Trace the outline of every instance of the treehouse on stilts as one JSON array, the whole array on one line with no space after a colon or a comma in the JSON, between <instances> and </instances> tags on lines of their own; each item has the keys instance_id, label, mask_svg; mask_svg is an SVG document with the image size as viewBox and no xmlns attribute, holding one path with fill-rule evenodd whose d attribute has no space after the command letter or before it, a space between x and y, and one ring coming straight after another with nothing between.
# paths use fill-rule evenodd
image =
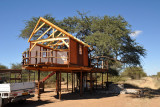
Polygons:
<instances>
[{"instance_id":1,"label":"treehouse on stilts","mask_svg":"<svg viewBox=\"0 0 160 107\"><path fill-rule=\"evenodd\" d=\"M47 20L41 17L40 17L31 35L28 40L30 44L29 50L23 53L23 68L27 70L36 70L38 73L38 98L40 98L40 83L43 82L53 75L56 74L56 88L57 94L60 100L61 98L61 77L62 79L61 73L67 73L67 90L68 88L68 73L72 73L72 92L76 91L75 90L75 80L80 93L81 96L84 89L82 88L87 87L87 75L90 75L90 81L89 79L90 85L90 89L92 93L92 89L94 82L92 79L92 73L102 73L106 72L106 69L99 69L97 64L97 68L91 66L91 60L88 54L88 51L90 47L89 45L78 39L69 33L64 30L53 24ZM43 72L47 72L47 71L51 72L48 76L41 80L40 77L40 72ZM39 35L41 33L40 30L41 29L45 30L43 34ZM76 81L75 79L76 76ZM103 79L102 82L103 84Z\"/></svg>"}]
</instances>

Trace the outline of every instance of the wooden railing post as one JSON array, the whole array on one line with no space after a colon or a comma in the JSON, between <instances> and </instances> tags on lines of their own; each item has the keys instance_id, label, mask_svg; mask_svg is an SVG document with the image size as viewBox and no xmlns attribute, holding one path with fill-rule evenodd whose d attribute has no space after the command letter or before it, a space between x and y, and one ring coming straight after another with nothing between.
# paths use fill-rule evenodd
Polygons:
<instances>
[{"instance_id":1,"label":"wooden railing post","mask_svg":"<svg viewBox=\"0 0 160 107\"><path fill-rule=\"evenodd\" d=\"M36 50L35 62L36 65L37 63L37 56L38 52Z\"/></svg>"}]
</instances>

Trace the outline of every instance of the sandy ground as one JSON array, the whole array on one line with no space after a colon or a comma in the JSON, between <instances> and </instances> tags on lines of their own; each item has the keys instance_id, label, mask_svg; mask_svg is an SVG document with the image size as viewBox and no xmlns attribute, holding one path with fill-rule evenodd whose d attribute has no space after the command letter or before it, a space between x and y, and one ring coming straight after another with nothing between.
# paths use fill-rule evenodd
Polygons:
<instances>
[{"instance_id":1,"label":"sandy ground","mask_svg":"<svg viewBox=\"0 0 160 107\"><path fill-rule=\"evenodd\" d=\"M83 94L82 98L78 93L73 93L66 91L66 85L62 85L62 100L57 99L56 93L54 88L47 88L45 89L45 93L41 94L41 101L38 101L37 97L31 98L26 101L26 103L22 104L16 103L12 103L5 106L8 107L54 107L52 106L57 107L107 107L105 106L112 107L160 107L160 90L156 87L155 83L158 81L155 82L155 79L148 77L147 77L140 80L129 80L126 82L135 85L135 86L125 84L127 85L125 86L131 88L136 89L146 89L143 87L149 87L150 93L146 93L148 94L144 96L146 97L140 97L134 94L125 94L113 95L109 95L102 93L98 93L94 92L93 94L87 93L83 93Z\"/></svg>"},{"instance_id":2,"label":"sandy ground","mask_svg":"<svg viewBox=\"0 0 160 107\"><path fill-rule=\"evenodd\" d=\"M8 107L107 107L105 106L112 107L160 107L160 97L146 98L139 98L133 96L135 95L125 94L113 95L97 94L93 94L87 93L83 94L83 97L80 97L78 94L74 93L70 93L62 92L62 99L61 101L56 98L56 96L55 89L51 88L47 88L46 90L45 88L46 93L41 94L41 101L37 101L37 98L35 97L27 100L25 104L14 103L6 105Z\"/></svg>"},{"instance_id":3,"label":"sandy ground","mask_svg":"<svg viewBox=\"0 0 160 107\"><path fill-rule=\"evenodd\" d=\"M147 87L152 89L156 89L160 88L160 80L156 79L158 78L149 77L145 77L139 80L127 80L126 83L132 84L142 88Z\"/></svg>"}]
</instances>

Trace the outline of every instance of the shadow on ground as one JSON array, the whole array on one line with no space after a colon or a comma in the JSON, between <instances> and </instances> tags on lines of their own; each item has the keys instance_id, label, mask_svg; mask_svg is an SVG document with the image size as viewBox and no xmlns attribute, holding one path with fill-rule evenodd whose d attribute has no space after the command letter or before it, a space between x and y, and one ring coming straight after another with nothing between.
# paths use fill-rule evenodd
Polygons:
<instances>
[{"instance_id":1,"label":"shadow on ground","mask_svg":"<svg viewBox=\"0 0 160 107\"><path fill-rule=\"evenodd\" d=\"M88 99L98 99L108 97L118 96L120 93L112 94L106 94L107 90L105 88L103 89L99 88L96 90L95 88L92 93L92 95L89 90L84 92L83 91L83 95L81 97L78 91L76 92L70 93L72 92L69 93L65 93L64 95L64 92L61 96L61 99L64 100L73 100ZM54 96L52 97L55 97L56 99L60 98L56 95Z\"/></svg>"},{"instance_id":2,"label":"shadow on ground","mask_svg":"<svg viewBox=\"0 0 160 107\"><path fill-rule=\"evenodd\" d=\"M140 87L129 84L124 84L124 88L127 89L134 89L138 90L138 92L133 94L130 94L132 95L128 97L137 98L147 98L152 99L150 98L160 97L160 89L156 89L146 88L140 88Z\"/></svg>"},{"instance_id":3,"label":"shadow on ground","mask_svg":"<svg viewBox=\"0 0 160 107\"><path fill-rule=\"evenodd\" d=\"M41 106L45 104L53 103L55 102L50 102L49 100L43 101L34 101L28 100L24 103L20 103L18 102L6 104L4 107L34 107Z\"/></svg>"}]
</instances>

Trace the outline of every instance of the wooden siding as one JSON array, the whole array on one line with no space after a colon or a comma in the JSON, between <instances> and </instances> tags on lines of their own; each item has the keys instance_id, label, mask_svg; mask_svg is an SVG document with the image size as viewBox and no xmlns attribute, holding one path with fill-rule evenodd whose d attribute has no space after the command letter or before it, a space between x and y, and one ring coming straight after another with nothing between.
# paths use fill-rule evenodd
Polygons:
<instances>
[{"instance_id":1,"label":"wooden siding","mask_svg":"<svg viewBox=\"0 0 160 107\"><path fill-rule=\"evenodd\" d=\"M77 54L78 56L78 46L77 48L78 44L75 40L74 40L70 38L70 64L77 64L78 60L77 58L78 58Z\"/></svg>"},{"instance_id":2,"label":"wooden siding","mask_svg":"<svg viewBox=\"0 0 160 107\"><path fill-rule=\"evenodd\" d=\"M87 47L83 47L83 64L84 66L88 66L88 48Z\"/></svg>"}]
</instances>

